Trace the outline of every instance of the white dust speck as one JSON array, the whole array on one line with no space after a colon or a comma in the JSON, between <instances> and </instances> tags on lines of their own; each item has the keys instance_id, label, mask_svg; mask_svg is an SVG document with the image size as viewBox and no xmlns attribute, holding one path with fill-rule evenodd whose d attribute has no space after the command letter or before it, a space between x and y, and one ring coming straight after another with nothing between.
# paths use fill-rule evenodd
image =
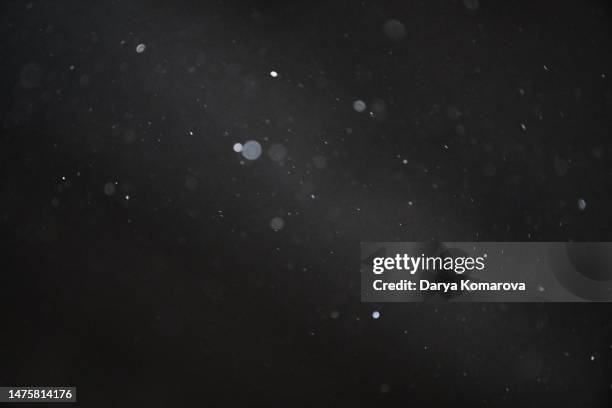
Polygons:
<instances>
[{"instance_id":1,"label":"white dust speck","mask_svg":"<svg viewBox=\"0 0 612 408\"><path fill-rule=\"evenodd\" d=\"M376 320L380 318L380 312L376 310L375 309L372 313L372 318Z\"/></svg>"},{"instance_id":2,"label":"white dust speck","mask_svg":"<svg viewBox=\"0 0 612 408\"><path fill-rule=\"evenodd\" d=\"M235 143L233 146L233 151L237 153L239 153L243 151L243 145L240 143Z\"/></svg>"},{"instance_id":3,"label":"white dust speck","mask_svg":"<svg viewBox=\"0 0 612 408\"><path fill-rule=\"evenodd\" d=\"M136 48L136 52L140 54L143 53L146 49L146 45L143 43L139 44L138 44Z\"/></svg>"}]
</instances>

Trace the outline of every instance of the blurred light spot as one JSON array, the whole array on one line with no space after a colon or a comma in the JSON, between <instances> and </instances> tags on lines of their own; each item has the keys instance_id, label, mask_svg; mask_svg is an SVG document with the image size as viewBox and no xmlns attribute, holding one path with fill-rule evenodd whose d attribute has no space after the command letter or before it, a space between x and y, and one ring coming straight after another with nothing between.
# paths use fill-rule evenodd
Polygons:
<instances>
[{"instance_id":1,"label":"blurred light spot","mask_svg":"<svg viewBox=\"0 0 612 408\"><path fill-rule=\"evenodd\" d=\"M473 11L479 9L479 0L463 0L463 3L466 8Z\"/></svg>"},{"instance_id":2,"label":"blurred light spot","mask_svg":"<svg viewBox=\"0 0 612 408\"><path fill-rule=\"evenodd\" d=\"M21 84L24 88L29 89L33 88L39 85L43 77L43 70L40 66L35 63L29 63L23 67L20 73L20 80Z\"/></svg>"},{"instance_id":3,"label":"blurred light spot","mask_svg":"<svg viewBox=\"0 0 612 408\"><path fill-rule=\"evenodd\" d=\"M197 189L199 183L197 179L194 177L190 175L191 176L187 176L185 182L185 186L187 189L192 191Z\"/></svg>"},{"instance_id":4,"label":"blurred light spot","mask_svg":"<svg viewBox=\"0 0 612 408\"><path fill-rule=\"evenodd\" d=\"M270 227L275 231L279 231L284 228L285 224L285 221L280 217L274 217L270 222Z\"/></svg>"},{"instance_id":5,"label":"blurred light spot","mask_svg":"<svg viewBox=\"0 0 612 408\"><path fill-rule=\"evenodd\" d=\"M268 150L268 155L270 159L276 162L281 162L285 159L287 152L287 150L284 146L280 144L273 144Z\"/></svg>"},{"instance_id":6,"label":"blurred light spot","mask_svg":"<svg viewBox=\"0 0 612 408\"><path fill-rule=\"evenodd\" d=\"M462 116L462 112L456 107L451 105L452 106L447 106L446 110L445 111L448 118L452 120L456 120L460 118Z\"/></svg>"},{"instance_id":7,"label":"blurred light spot","mask_svg":"<svg viewBox=\"0 0 612 408\"><path fill-rule=\"evenodd\" d=\"M356 100L353 104L353 109L357 112L361 113L365 111L366 109L366 105L364 101L360 100Z\"/></svg>"},{"instance_id":8,"label":"blurred light spot","mask_svg":"<svg viewBox=\"0 0 612 408\"><path fill-rule=\"evenodd\" d=\"M116 188L114 183L108 182L107 182L104 187L104 193L108 196L113 196L116 192Z\"/></svg>"},{"instance_id":9,"label":"blurred light spot","mask_svg":"<svg viewBox=\"0 0 612 408\"><path fill-rule=\"evenodd\" d=\"M248 160L256 160L261 156L262 152L262 147L260 143L256 141L247 141L243 146L243 148L241 152L244 158Z\"/></svg>"},{"instance_id":10,"label":"blurred light spot","mask_svg":"<svg viewBox=\"0 0 612 408\"><path fill-rule=\"evenodd\" d=\"M406 36L406 30L404 24L398 20L392 19L385 22L383 29L386 36L394 40L399 40Z\"/></svg>"},{"instance_id":11,"label":"blurred light spot","mask_svg":"<svg viewBox=\"0 0 612 408\"><path fill-rule=\"evenodd\" d=\"M318 155L313 158L313 163L315 167L316 168L320 170L325 169L327 166L327 160L324 156Z\"/></svg>"},{"instance_id":12,"label":"blurred light spot","mask_svg":"<svg viewBox=\"0 0 612 408\"><path fill-rule=\"evenodd\" d=\"M557 155L556 155L554 159L554 165L555 171L559 176L563 176L567 173L569 169L569 165L568 161L561 157Z\"/></svg>"},{"instance_id":13,"label":"blurred light spot","mask_svg":"<svg viewBox=\"0 0 612 408\"><path fill-rule=\"evenodd\" d=\"M374 119L380 120L384 120L386 118L387 110L387 106L385 101L379 98L375 98L372 103L369 114Z\"/></svg>"},{"instance_id":14,"label":"blurred light spot","mask_svg":"<svg viewBox=\"0 0 612 408\"><path fill-rule=\"evenodd\" d=\"M496 166L492 163L487 163L483 168L483 172L485 176L490 177L491 177L495 176L496 172Z\"/></svg>"}]
</instances>

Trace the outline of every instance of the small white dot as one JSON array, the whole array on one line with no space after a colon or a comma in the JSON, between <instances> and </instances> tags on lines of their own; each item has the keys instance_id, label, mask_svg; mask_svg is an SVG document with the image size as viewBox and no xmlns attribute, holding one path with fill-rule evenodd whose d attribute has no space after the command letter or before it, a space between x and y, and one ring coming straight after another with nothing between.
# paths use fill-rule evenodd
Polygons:
<instances>
[{"instance_id":1,"label":"small white dot","mask_svg":"<svg viewBox=\"0 0 612 408\"><path fill-rule=\"evenodd\" d=\"M126 200L130 200L130 196L128 195L126 195L125 198Z\"/></svg>"},{"instance_id":2,"label":"small white dot","mask_svg":"<svg viewBox=\"0 0 612 408\"><path fill-rule=\"evenodd\" d=\"M273 70L274 71L270 71L270 76L274 78L278 77L278 73L277 72Z\"/></svg>"},{"instance_id":3,"label":"small white dot","mask_svg":"<svg viewBox=\"0 0 612 408\"><path fill-rule=\"evenodd\" d=\"M380 318L380 312L376 310L372 312L372 318L377 320L378 319Z\"/></svg>"},{"instance_id":4,"label":"small white dot","mask_svg":"<svg viewBox=\"0 0 612 408\"><path fill-rule=\"evenodd\" d=\"M136 48L136 52L140 54L141 53L143 53L146 49L146 45L142 43L140 44L138 44Z\"/></svg>"},{"instance_id":5,"label":"small white dot","mask_svg":"<svg viewBox=\"0 0 612 408\"><path fill-rule=\"evenodd\" d=\"M238 153L242 152L243 148L243 145L240 143L235 143L233 146L233 148L234 152Z\"/></svg>"}]
</instances>

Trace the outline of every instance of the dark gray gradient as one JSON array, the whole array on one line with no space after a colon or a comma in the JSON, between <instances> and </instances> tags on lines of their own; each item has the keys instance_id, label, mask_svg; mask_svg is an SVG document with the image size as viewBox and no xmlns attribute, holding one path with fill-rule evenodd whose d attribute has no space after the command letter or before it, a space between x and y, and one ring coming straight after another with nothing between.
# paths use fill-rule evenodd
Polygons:
<instances>
[{"instance_id":1,"label":"dark gray gradient","mask_svg":"<svg viewBox=\"0 0 612 408\"><path fill-rule=\"evenodd\" d=\"M607 2L446 0L414 1L68 1L5 1L0 6L0 68L2 121L0 227L4 249L1 288L0 385L75 385L81 406L377 406L560 406L605 407L610 406L612 355L609 305L367 304L360 302L360 241L611 241L611 11ZM261 145L261 155L252 161L236 150L252 139Z\"/></svg>"}]
</instances>

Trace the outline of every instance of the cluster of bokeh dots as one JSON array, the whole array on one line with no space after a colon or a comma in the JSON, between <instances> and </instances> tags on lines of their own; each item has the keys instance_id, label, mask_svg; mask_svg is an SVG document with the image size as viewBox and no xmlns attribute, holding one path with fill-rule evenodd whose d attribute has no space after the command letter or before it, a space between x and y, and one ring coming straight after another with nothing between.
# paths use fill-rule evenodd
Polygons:
<instances>
[{"instance_id":1,"label":"cluster of bokeh dots","mask_svg":"<svg viewBox=\"0 0 612 408\"><path fill-rule=\"evenodd\" d=\"M234 152L242 154L243 158L248 159L246 160L252 161L256 160L261 156L262 152L262 147L260 143L254 140L249 140L243 144L239 143L234 143L233 148Z\"/></svg>"}]
</instances>

